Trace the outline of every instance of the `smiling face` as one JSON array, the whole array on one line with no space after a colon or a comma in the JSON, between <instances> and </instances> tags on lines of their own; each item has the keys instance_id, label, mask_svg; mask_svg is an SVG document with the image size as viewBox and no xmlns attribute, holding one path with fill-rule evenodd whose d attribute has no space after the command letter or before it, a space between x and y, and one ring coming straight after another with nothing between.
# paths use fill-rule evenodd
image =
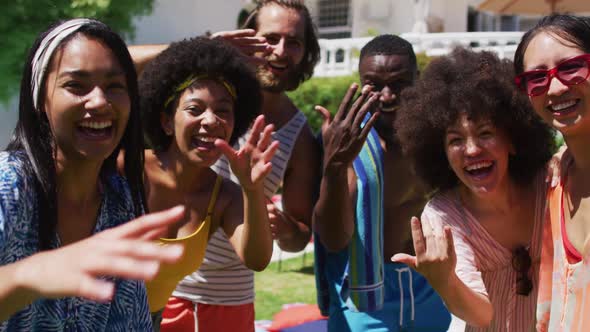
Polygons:
<instances>
[{"instance_id":1,"label":"smiling face","mask_svg":"<svg viewBox=\"0 0 590 332\"><path fill-rule=\"evenodd\" d=\"M207 167L216 162L222 153L214 145L215 138L229 141L234 127L234 100L228 91L221 83L211 80L199 80L180 94L178 105L173 116L162 114L162 126L166 133L175 137L168 150L178 152L191 162L201 164Z\"/></svg>"},{"instance_id":2,"label":"smiling face","mask_svg":"<svg viewBox=\"0 0 590 332\"><path fill-rule=\"evenodd\" d=\"M495 125L488 119L483 119L476 121L469 119L466 114L462 113L455 123L447 129L445 137L445 150L450 167L463 185L472 193L478 195L486 195L494 192L505 181L509 180L508 167L509 154L514 153L514 149L506 133Z\"/></svg>"},{"instance_id":3,"label":"smiling face","mask_svg":"<svg viewBox=\"0 0 590 332\"><path fill-rule=\"evenodd\" d=\"M581 132L590 132L590 117L587 113L590 109L590 86L587 80L575 85L565 85L554 77L551 81L547 92L538 96L529 97L532 105L538 115L547 123L563 133L565 137ZM536 69L552 69L562 61L586 53L578 47L554 34L546 32L541 32L530 41L524 55L524 72Z\"/></svg>"},{"instance_id":4,"label":"smiling face","mask_svg":"<svg viewBox=\"0 0 590 332\"><path fill-rule=\"evenodd\" d=\"M387 133L388 135L393 133L393 126L396 112L400 104L400 94L404 89L413 85L417 73L415 67L411 65L408 55L369 55L362 58L359 64L359 73L362 85L370 85L373 91L382 93L377 108L381 114L375 126L381 134Z\"/></svg>"},{"instance_id":5,"label":"smiling face","mask_svg":"<svg viewBox=\"0 0 590 332\"><path fill-rule=\"evenodd\" d=\"M130 99L128 93L125 73L110 49L103 43L95 39L90 39L79 33L71 39L63 48L55 53L46 78L44 108L56 144L58 159L76 160L77 159L103 161L113 152L124 134L130 114Z\"/></svg>"},{"instance_id":6,"label":"smiling face","mask_svg":"<svg viewBox=\"0 0 590 332\"><path fill-rule=\"evenodd\" d=\"M297 10L283 7L274 3L265 6L261 8L257 18L258 24L257 35L265 37L269 45L272 45L272 53L266 56L265 55L266 63L257 67L257 75L263 89L270 92L278 93L295 89L298 85L298 74L300 70L300 66L305 52L305 19Z\"/></svg>"}]
</instances>

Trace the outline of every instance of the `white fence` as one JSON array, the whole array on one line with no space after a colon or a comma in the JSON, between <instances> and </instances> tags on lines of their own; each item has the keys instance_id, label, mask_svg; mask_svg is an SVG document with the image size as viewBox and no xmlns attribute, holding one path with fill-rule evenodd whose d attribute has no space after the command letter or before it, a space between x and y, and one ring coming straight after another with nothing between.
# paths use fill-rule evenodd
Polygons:
<instances>
[{"instance_id":1,"label":"white fence","mask_svg":"<svg viewBox=\"0 0 590 332\"><path fill-rule=\"evenodd\" d=\"M469 46L477 50L491 50L497 52L500 57L513 59L516 48L524 32L470 32L468 33L428 33L422 34L410 33L402 34L401 37L409 41L413 45L415 53L424 53L429 56L439 56L449 53L455 45ZM327 39L320 39L321 59L314 72L314 76L320 77L349 75L357 71L360 49L373 37L363 37L365 38Z\"/></svg>"}]
</instances>

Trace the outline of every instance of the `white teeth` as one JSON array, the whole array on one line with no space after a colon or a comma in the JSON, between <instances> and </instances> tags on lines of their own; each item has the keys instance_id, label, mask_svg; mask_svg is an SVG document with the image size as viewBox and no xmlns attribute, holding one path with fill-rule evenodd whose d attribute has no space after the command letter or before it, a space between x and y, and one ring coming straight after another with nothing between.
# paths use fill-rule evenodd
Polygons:
<instances>
[{"instance_id":1,"label":"white teeth","mask_svg":"<svg viewBox=\"0 0 590 332\"><path fill-rule=\"evenodd\" d=\"M380 111L384 113L387 113L396 111L399 107L397 106L393 106L389 107L381 108Z\"/></svg>"},{"instance_id":2,"label":"white teeth","mask_svg":"<svg viewBox=\"0 0 590 332\"><path fill-rule=\"evenodd\" d=\"M197 139L204 142L209 143L214 143L214 142L217 138L218 137L206 136L196 136Z\"/></svg>"},{"instance_id":3,"label":"white teeth","mask_svg":"<svg viewBox=\"0 0 590 332\"><path fill-rule=\"evenodd\" d=\"M492 163L491 161L486 161L484 162L480 162L470 165L465 168L468 171L472 171L484 168L489 167L493 164Z\"/></svg>"},{"instance_id":4,"label":"white teeth","mask_svg":"<svg viewBox=\"0 0 590 332\"><path fill-rule=\"evenodd\" d=\"M274 63L270 63L271 66L278 69L284 69L288 66L286 64L282 64L276 63L272 62Z\"/></svg>"},{"instance_id":5,"label":"white teeth","mask_svg":"<svg viewBox=\"0 0 590 332\"><path fill-rule=\"evenodd\" d=\"M570 101L556 104L554 105L550 105L550 108L555 111L559 111L572 106L576 104L577 103L578 102L575 100Z\"/></svg>"},{"instance_id":6,"label":"white teeth","mask_svg":"<svg viewBox=\"0 0 590 332\"><path fill-rule=\"evenodd\" d=\"M86 121L79 123L79 126L82 127L96 129L104 129L112 126L112 121Z\"/></svg>"}]
</instances>

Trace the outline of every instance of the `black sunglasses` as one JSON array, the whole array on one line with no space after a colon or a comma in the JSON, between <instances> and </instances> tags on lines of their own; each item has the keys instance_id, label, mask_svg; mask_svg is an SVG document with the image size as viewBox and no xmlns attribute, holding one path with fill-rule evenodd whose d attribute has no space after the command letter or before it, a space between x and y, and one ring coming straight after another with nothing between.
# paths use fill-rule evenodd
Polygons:
<instances>
[{"instance_id":1,"label":"black sunglasses","mask_svg":"<svg viewBox=\"0 0 590 332\"><path fill-rule=\"evenodd\" d=\"M516 293L520 295L528 296L532 290L533 284L529 276L529 271L532 265L532 260L530 256L529 251L524 246L520 246L514 250L512 258L512 266L518 274L516 281Z\"/></svg>"}]
</instances>

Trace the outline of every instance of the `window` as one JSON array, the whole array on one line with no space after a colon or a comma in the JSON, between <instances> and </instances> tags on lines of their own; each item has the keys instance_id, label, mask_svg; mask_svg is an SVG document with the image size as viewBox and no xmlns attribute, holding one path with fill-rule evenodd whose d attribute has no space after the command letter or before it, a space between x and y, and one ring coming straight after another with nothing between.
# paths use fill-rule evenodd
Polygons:
<instances>
[{"instance_id":1,"label":"window","mask_svg":"<svg viewBox=\"0 0 590 332\"><path fill-rule=\"evenodd\" d=\"M318 17L316 21L318 23L318 27L320 38L344 38L351 37L351 31L350 0L318 0Z\"/></svg>"}]
</instances>

